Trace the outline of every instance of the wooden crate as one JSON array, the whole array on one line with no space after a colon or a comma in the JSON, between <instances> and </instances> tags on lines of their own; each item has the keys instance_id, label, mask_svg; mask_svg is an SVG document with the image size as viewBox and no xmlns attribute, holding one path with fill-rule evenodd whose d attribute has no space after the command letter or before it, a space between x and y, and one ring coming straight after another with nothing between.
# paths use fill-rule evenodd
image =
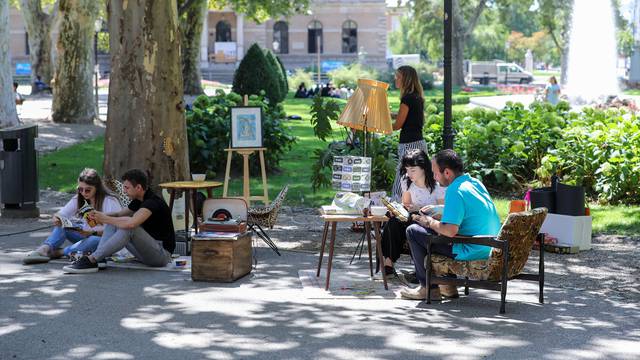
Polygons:
<instances>
[{"instance_id":1,"label":"wooden crate","mask_svg":"<svg viewBox=\"0 0 640 360\"><path fill-rule=\"evenodd\" d=\"M192 238L192 280L197 281L231 282L251 272L252 266L252 240L250 231L231 238L208 238L204 239Z\"/></svg>"}]
</instances>

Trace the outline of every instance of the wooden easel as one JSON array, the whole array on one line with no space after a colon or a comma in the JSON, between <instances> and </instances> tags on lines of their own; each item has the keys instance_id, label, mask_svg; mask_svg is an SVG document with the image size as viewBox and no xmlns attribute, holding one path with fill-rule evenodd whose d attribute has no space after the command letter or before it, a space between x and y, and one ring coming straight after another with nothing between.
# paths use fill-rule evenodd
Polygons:
<instances>
[{"instance_id":1,"label":"wooden easel","mask_svg":"<svg viewBox=\"0 0 640 360\"><path fill-rule=\"evenodd\" d=\"M236 152L243 156L243 196L235 197L236 198L243 198L247 203L248 206L252 200L259 200L264 202L265 206L269 204L266 171L264 157L264 152L267 148L229 148L224 150L228 153L223 190L223 198L227 198L228 190L228 186L230 178L230 170L233 152ZM258 152L260 161L263 190L263 195L259 196L251 196L249 182L249 156L257 151ZM244 95L244 106L248 106L248 96Z\"/></svg>"}]
</instances>

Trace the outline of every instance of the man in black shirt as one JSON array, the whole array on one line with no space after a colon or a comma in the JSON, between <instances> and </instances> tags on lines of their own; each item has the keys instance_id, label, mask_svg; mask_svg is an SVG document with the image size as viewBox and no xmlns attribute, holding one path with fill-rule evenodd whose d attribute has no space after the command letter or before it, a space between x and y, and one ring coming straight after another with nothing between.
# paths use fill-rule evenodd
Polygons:
<instances>
[{"instance_id":1,"label":"man in black shirt","mask_svg":"<svg viewBox=\"0 0 640 360\"><path fill-rule=\"evenodd\" d=\"M89 218L105 225L104 232L97 249L92 255L84 256L62 270L68 273L82 273L95 272L99 269L97 263L106 257L126 247L137 259L148 266L159 267L164 266L171 261L171 255L175 247L175 236L170 209L162 198L152 192L148 185L148 178L142 170L134 169L126 172L122 177L124 190L132 201L127 208L116 213L106 214L96 211L90 213Z\"/></svg>"}]
</instances>

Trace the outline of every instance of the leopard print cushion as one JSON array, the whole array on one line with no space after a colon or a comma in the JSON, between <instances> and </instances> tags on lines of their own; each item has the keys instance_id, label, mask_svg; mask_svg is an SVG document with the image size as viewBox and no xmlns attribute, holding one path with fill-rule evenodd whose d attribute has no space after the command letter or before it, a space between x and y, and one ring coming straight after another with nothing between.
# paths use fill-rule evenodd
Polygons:
<instances>
[{"instance_id":1,"label":"leopard print cushion","mask_svg":"<svg viewBox=\"0 0 640 360\"><path fill-rule=\"evenodd\" d=\"M123 186L121 182L115 179L109 179L104 181L105 186L115 194L120 204L123 208L127 208L131 200L129 198L125 192Z\"/></svg>"}]
</instances>

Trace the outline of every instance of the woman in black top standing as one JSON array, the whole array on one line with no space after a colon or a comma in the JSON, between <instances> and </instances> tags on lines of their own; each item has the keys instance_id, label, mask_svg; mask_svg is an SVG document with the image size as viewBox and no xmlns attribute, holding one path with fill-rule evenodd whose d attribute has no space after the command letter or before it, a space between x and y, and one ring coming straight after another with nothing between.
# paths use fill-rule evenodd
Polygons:
<instances>
[{"instance_id":1,"label":"woman in black top standing","mask_svg":"<svg viewBox=\"0 0 640 360\"><path fill-rule=\"evenodd\" d=\"M398 149L398 159L402 159L407 151L414 149L419 149L424 151L428 155L425 141L422 134L422 130L424 122L424 101L423 90L416 70L410 66L401 66L396 70L395 77L395 85L400 91L401 102L397 116L393 126L393 130L401 130L400 135ZM392 196L395 201L400 201L402 194L400 181L401 177L400 171L401 165L399 160L395 179L392 190Z\"/></svg>"}]
</instances>

